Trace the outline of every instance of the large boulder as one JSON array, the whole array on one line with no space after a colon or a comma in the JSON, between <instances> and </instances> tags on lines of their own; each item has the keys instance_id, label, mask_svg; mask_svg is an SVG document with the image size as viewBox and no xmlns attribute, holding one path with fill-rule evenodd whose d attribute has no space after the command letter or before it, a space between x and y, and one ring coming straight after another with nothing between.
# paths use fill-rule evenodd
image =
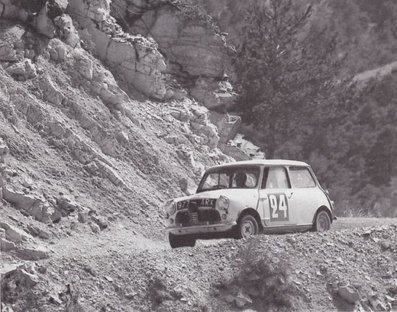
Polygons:
<instances>
[{"instance_id":1,"label":"large boulder","mask_svg":"<svg viewBox=\"0 0 397 312\"><path fill-rule=\"evenodd\" d=\"M8 184L3 187L3 198L8 202L14 205L18 209L31 216L35 219L39 221L47 223L51 221L51 217L54 213L53 209L49 206L41 196L35 195L26 194L22 191L20 191Z\"/></svg>"},{"instance_id":2,"label":"large boulder","mask_svg":"<svg viewBox=\"0 0 397 312\"><path fill-rule=\"evenodd\" d=\"M5 231L5 238L10 241L15 243L19 243L23 241L27 241L28 240L33 239L33 237L24 231L16 227L4 222L0 222L0 228L4 229Z\"/></svg>"},{"instance_id":3,"label":"large boulder","mask_svg":"<svg viewBox=\"0 0 397 312\"><path fill-rule=\"evenodd\" d=\"M43 246L38 245L40 246L23 247L19 248L16 250L16 254L20 259L34 261L50 258L50 251L46 248Z\"/></svg>"},{"instance_id":4,"label":"large boulder","mask_svg":"<svg viewBox=\"0 0 397 312\"><path fill-rule=\"evenodd\" d=\"M15 63L10 66L6 68L6 72L16 79L17 80L23 81L34 78L37 76L36 66L32 62L30 59L24 59L23 61Z\"/></svg>"},{"instance_id":5,"label":"large boulder","mask_svg":"<svg viewBox=\"0 0 397 312\"><path fill-rule=\"evenodd\" d=\"M359 294L355 288L349 285L343 285L338 288L338 292L339 296L349 303L351 304L355 304L360 298Z\"/></svg>"}]
</instances>

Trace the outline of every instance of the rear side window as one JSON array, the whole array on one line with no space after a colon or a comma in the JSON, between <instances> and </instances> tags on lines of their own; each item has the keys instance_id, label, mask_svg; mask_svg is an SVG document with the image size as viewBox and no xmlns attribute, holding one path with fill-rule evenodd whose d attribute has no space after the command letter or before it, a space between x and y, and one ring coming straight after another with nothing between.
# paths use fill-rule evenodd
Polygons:
<instances>
[{"instance_id":1,"label":"rear side window","mask_svg":"<svg viewBox=\"0 0 397 312\"><path fill-rule=\"evenodd\" d=\"M283 167L271 167L267 168L264 168L264 175L262 183L262 188L271 189L286 188L290 188L289 183L288 181L286 169Z\"/></svg>"},{"instance_id":2,"label":"rear side window","mask_svg":"<svg viewBox=\"0 0 397 312\"><path fill-rule=\"evenodd\" d=\"M316 184L308 168L304 167L290 167L289 169L289 173L291 184L293 188L312 188L316 186Z\"/></svg>"}]
</instances>

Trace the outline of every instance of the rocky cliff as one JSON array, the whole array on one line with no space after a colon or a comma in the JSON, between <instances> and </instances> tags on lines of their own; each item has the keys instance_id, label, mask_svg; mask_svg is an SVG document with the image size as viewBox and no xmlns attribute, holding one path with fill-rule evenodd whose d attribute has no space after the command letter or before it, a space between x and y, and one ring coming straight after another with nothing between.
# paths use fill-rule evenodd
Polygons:
<instances>
[{"instance_id":1,"label":"rocky cliff","mask_svg":"<svg viewBox=\"0 0 397 312\"><path fill-rule=\"evenodd\" d=\"M2 137L11 150L9 162L22 170L15 158L21 154L16 142L23 144L21 136L24 131L35 138L30 148L39 152L41 143L66 152L72 164L82 168L86 173L108 180L116 187L131 191L139 179L146 179L147 173L156 184L167 183L161 179L173 180L176 186L186 175L193 186L203 169L202 163L211 163L211 155L215 161L228 159L217 150L219 138L217 128L209 122L207 109L186 97L182 88L171 90L166 73L166 58L158 51L156 41L124 32L110 13L110 1L39 2L28 5L22 2L4 2L2 17L0 58L2 66L1 84L3 131ZM8 201L27 210L40 205L40 210L53 211L46 206L57 206L44 198L27 200L30 195L11 190L12 177L19 177L20 173L12 172L6 179L10 180L4 188L3 197ZM160 164L167 161L174 158L176 168L184 158L189 172L174 168L164 175L159 173L167 167ZM156 99L174 99L166 104L144 100L143 95ZM45 215L34 214L36 219L57 219L59 214ZM147 192L148 201L156 191L149 188ZM48 188L49 193L64 193L59 190ZM49 159L56 159L51 151L47 151ZM173 177L179 170L180 178ZM42 193L38 186L37 193Z\"/></svg>"},{"instance_id":2,"label":"rocky cliff","mask_svg":"<svg viewBox=\"0 0 397 312\"><path fill-rule=\"evenodd\" d=\"M183 1L179 2L152 0L143 1L125 0L112 1L111 14L130 32L153 38L158 44L160 50L166 58L167 66L167 72L173 76L183 86L188 89L190 95L209 108L230 105L234 94L232 86L228 83L227 78L233 72L230 62L230 57L234 51L227 45L224 34L220 33L211 18L195 2Z\"/></svg>"},{"instance_id":3,"label":"rocky cliff","mask_svg":"<svg viewBox=\"0 0 397 312\"><path fill-rule=\"evenodd\" d=\"M36 245L38 240L71 235L73 231L86 230L96 232L107 228L110 220L122 220L137 233L161 238L164 234L155 228L162 226L163 218L161 206L168 198L193 191L206 166L230 160L217 149L219 139L217 127L210 122L208 110L188 96L179 83L173 83L167 67L167 58L161 53L155 41L123 30L111 15L110 1L12 1L2 0L1 4L0 35L0 183L1 223L6 235L1 238L5 261L9 261L8 251L18 258L33 260L48 257L47 243ZM11 229L23 229L23 235L15 234Z\"/></svg>"}]
</instances>

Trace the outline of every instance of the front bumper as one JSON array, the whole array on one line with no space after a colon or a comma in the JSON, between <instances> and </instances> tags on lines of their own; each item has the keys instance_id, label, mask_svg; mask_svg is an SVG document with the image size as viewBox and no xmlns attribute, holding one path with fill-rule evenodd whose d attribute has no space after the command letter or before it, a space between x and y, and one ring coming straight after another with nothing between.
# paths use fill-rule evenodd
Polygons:
<instances>
[{"instance_id":1,"label":"front bumper","mask_svg":"<svg viewBox=\"0 0 397 312\"><path fill-rule=\"evenodd\" d=\"M181 227L183 226L171 226L166 228L166 231L173 234L177 235L190 234L200 234L211 233L226 232L232 229L232 228L238 223L234 221L232 222L223 223L208 225L196 225Z\"/></svg>"}]
</instances>

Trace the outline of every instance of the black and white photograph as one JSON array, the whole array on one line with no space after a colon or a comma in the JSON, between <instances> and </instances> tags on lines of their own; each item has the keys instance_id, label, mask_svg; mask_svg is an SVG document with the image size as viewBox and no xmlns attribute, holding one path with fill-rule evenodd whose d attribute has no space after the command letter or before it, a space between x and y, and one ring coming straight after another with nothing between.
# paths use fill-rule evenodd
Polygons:
<instances>
[{"instance_id":1,"label":"black and white photograph","mask_svg":"<svg viewBox=\"0 0 397 312\"><path fill-rule=\"evenodd\" d=\"M397 0L0 0L0 312L380 312L397 312Z\"/></svg>"}]
</instances>

